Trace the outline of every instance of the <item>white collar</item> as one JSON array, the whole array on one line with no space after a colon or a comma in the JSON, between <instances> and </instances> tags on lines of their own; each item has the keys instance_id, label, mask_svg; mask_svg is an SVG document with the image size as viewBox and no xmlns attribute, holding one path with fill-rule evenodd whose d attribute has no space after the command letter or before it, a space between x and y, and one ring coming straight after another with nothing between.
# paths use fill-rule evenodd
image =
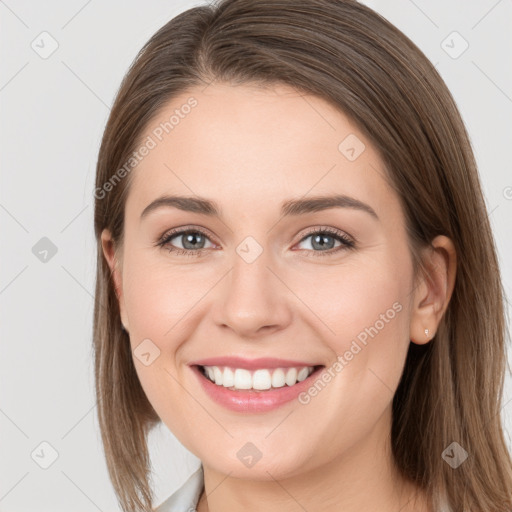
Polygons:
<instances>
[{"instance_id":1,"label":"white collar","mask_svg":"<svg viewBox=\"0 0 512 512\"><path fill-rule=\"evenodd\" d=\"M185 482L185 483L156 508L153 512L189 512L196 509L199 499L204 487L204 481L203 466L201 465Z\"/></svg>"}]
</instances>

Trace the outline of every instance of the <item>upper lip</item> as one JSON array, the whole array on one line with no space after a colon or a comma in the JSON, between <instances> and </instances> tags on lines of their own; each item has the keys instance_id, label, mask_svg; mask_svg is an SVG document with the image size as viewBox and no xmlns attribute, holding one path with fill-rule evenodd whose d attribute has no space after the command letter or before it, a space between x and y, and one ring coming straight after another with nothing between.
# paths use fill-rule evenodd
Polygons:
<instances>
[{"instance_id":1,"label":"upper lip","mask_svg":"<svg viewBox=\"0 0 512 512\"><path fill-rule=\"evenodd\" d=\"M233 356L227 356L225 357L215 357L198 360L189 363L190 366L196 365L201 366L225 366L235 368L241 368L251 370L269 368L298 367L305 367L318 366L318 364L308 362L265 357L263 358L249 359Z\"/></svg>"}]
</instances>

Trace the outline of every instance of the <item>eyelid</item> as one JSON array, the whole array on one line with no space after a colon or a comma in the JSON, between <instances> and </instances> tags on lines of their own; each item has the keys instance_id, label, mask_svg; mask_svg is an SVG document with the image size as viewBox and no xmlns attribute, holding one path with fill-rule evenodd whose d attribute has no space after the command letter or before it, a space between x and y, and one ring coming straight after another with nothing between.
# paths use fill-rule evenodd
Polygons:
<instances>
[{"instance_id":1,"label":"eyelid","mask_svg":"<svg viewBox=\"0 0 512 512\"><path fill-rule=\"evenodd\" d=\"M210 231L206 228L196 225L186 225L170 229L164 232L164 233L157 241L156 245L161 245L159 244L165 243L166 240L175 235L182 235L188 232L198 232L204 235L210 239L214 243L218 246L217 242L214 242L215 238Z\"/></svg>"},{"instance_id":2,"label":"eyelid","mask_svg":"<svg viewBox=\"0 0 512 512\"><path fill-rule=\"evenodd\" d=\"M317 233L328 233L339 237L343 237L349 239L354 242L356 242L354 238L346 232L340 229L334 228L330 226L325 226L321 225L316 227L310 228L306 228L301 232L299 242L305 238L309 236L313 235Z\"/></svg>"}]
</instances>

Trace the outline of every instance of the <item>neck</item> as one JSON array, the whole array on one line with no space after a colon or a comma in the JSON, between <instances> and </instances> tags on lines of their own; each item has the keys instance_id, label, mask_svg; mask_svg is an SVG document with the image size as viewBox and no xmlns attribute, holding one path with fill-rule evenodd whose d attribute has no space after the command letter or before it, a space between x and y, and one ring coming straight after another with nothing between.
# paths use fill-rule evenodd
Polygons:
<instances>
[{"instance_id":1,"label":"neck","mask_svg":"<svg viewBox=\"0 0 512 512\"><path fill-rule=\"evenodd\" d=\"M237 511L252 512L264 510L268 512L295 512L301 509L311 511L321 510L325 512L359 512L363 510L384 512L400 510L402 512L422 512L428 510L426 495L411 482L403 479L399 474L393 462L390 439L391 411L388 411L365 439L322 465L286 478L277 478L273 476L268 480L250 480L231 477L203 464L205 488L197 507L197 512L233 512Z\"/></svg>"}]
</instances>

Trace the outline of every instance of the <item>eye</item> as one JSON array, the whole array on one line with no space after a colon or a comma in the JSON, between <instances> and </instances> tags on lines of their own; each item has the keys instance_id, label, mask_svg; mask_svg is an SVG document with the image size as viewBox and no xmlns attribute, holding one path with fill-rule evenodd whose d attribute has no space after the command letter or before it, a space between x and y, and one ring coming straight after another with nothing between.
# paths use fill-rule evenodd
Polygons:
<instances>
[{"instance_id":1,"label":"eye","mask_svg":"<svg viewBox=\"0 0 512 512\"><path fill-rule=\"evenodd\" d=\"M317 228L306 235L299 243L302 243L312 237L311 241L309 245L314 249L320 249L318 250L313 250L314 256L318 256L331 255L340 251L355 248L355 243L347 235L340 231L332 228L323 227L321 228ZM336 239L340 243L336 248L335 246Z\"/></svg>"},{"instance_id":2,"label":"eye","mask_svg":"<svg viewBox=\"0 0 512 512\"><path fill-rule=\"evenodd\" d=\"M179 255L198 256L202 254L205 247L205 243L209 238L207 233L201 229L189 227L185 229L175 229L168 232L157 242L157 246L164 247L169 251ZM175 239L181 242L182 247L176 247L170 242Z\"/></svg>"},{"instance_id":3,"label":"eye","mask_svg":"<svg viewBox=\"0 0 512 512\"><path fill-rule=\"evenodd\" d=\"M210 247L214 247L209 238L209 233L199 228L190 227L186 228L179 228L166 232L155 245L166 248L168 251L177 255L196 256L201 256L208 247L204 247L207 242L211 243ZM309 232L306 236L302 238L299 244L312 237L311 244L312 250L307 249L301 249L314 254L314 256L318 256L331 255L340 251L355 248L355 242L342 232L333 228L325 227L321 227ZM177 247L171 242L175 239L181 242L181 247ZM337 240L339 245L335 246Z\"/></svg>"}]
</instances>

